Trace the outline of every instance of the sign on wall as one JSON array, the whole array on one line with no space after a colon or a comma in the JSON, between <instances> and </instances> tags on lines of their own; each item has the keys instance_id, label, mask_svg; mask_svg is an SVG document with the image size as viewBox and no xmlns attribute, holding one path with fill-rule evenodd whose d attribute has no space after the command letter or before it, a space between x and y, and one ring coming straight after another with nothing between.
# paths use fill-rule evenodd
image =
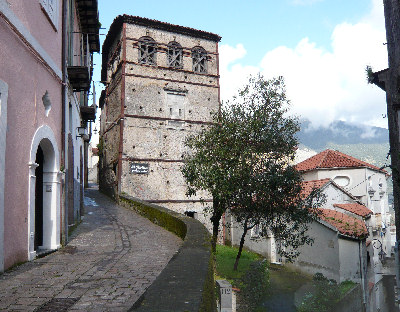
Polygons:
<instances>
[{"instance_id":1,"label":"sign on wall","mask_svg":"<svg viewBox=\"0 0 400 312\"><path fill-rule=\"evenodd\" d=\"M137 174L148 174L149 172L149 164L147 163L130 163L130 173Z\"/></svg>"}]
</instances>

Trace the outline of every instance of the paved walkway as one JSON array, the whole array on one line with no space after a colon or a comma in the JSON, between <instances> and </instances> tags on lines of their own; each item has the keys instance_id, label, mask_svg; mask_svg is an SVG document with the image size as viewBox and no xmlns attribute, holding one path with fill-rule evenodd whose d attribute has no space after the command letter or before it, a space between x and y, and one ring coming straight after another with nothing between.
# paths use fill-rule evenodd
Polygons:
<instances>
[{"instance_id":1,"label":"paved walkway","mask_svg":"<svg viewBox=\"0 0 400 312\"><path fill-rule=\"evenodd\" d=\"M180 239L131 211L117 205L94 189L85 191L85 217L73 234L73 238L67 246L59 251L40 259L26 263L0 276L0 311L127 311L153 282L166 265L182 243Z\"/></svg>"}]
</instances>

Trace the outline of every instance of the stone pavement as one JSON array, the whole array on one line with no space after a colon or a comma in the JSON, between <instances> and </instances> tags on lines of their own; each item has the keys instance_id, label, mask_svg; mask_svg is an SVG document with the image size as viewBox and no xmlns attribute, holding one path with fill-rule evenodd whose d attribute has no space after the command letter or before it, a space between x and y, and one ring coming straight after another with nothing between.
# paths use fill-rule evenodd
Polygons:
<instances>
[{"instance_id":1,"label":"stone pavement","mask_svg":"<svg viewBox=\"0 0 400 312\"><path fill-rule=\"evenodd\" d=\"M41 259L26 263L0 276L0 311L128 311L156 278L179 248L182 242L179 238L131 211L117 205L105 196L94 189L85 190L85 215L82 222L73 233L72 239L66 247Z\"/></svg>"}]
</instances>

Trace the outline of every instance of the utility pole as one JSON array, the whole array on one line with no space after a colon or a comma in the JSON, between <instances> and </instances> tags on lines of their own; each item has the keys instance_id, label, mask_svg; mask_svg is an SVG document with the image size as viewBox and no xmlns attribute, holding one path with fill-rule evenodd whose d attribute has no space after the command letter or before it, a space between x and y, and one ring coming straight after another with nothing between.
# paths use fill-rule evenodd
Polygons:
<instances>
[{"instance_id":1,"label":"utility pole","mask_svg":"<svg viewBox=\"0 0 400 312\"><path fill-rule=\"evenodd\" d=\"M400 300L400 261L399 257L400 233L400 174L399 167L400 161L399 122L400 100L400 94L399 90L400 84L400 5L399 0L383 0L385 20L386 33L388 57L388 69L376 73L372 73L371 82L377 85L381 88L386 91L387 109L390 149L392 175L396 233L395 261L396 263L396 285L397 291L396 302L398 307Z\"/></svg>"}]
</instances>

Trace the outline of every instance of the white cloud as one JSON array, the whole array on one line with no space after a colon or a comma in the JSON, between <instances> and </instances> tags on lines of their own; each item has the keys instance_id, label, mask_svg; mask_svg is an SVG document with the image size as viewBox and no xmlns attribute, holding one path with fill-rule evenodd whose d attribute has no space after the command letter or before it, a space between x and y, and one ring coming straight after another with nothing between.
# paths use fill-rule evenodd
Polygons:
<instances>
[{"instance_id":1,"label":"white cloud","mask_svg":"<svg viewBox=\"0 0 400 312\"><path fill-rule=\"evenodd\" d=\"M246 53L245 47L239 44L235 47L221 45L221 91L222 99L226 99L233 94L236 89L245 82L248 75L260 71L267 77L284 76L286 82L288 95L292 103L292 111L297 115L310 119L314 126L326 125L335 120L340 120L371 125L387 127L387 120L381 117L386 111L385 93L376 86L368 85L366 79L365 68L368 64L375 70L387 68L387 53L386 48L383 44L385 40L385 34L382 3L378 0L373 0L371 13L355 24L343 23L336 26L331 36L332 51L328 51L318 46L307 38L302 39L294 49L282 46L267 52L262 59L259 67L241 65L240 60Z\"/></svg>"},{"instance_id":2,"label":"white cloud","mask_svg":"<svg viewBox=\"0 0 400 312\"><path fill-rule=\"evenodd\" d=\"M250 75L258 73L260 70L259 68L251 66L244 66L240 64L233 64L245 56L247 52L242 44L237 44L235 48L228 45L221 45L220 50L220 73L221 77L220 81L221 85L221 94L222 100L226 100L233 96L238 89L246 83L247 79Z\"/></svg>"}]
</instances>

